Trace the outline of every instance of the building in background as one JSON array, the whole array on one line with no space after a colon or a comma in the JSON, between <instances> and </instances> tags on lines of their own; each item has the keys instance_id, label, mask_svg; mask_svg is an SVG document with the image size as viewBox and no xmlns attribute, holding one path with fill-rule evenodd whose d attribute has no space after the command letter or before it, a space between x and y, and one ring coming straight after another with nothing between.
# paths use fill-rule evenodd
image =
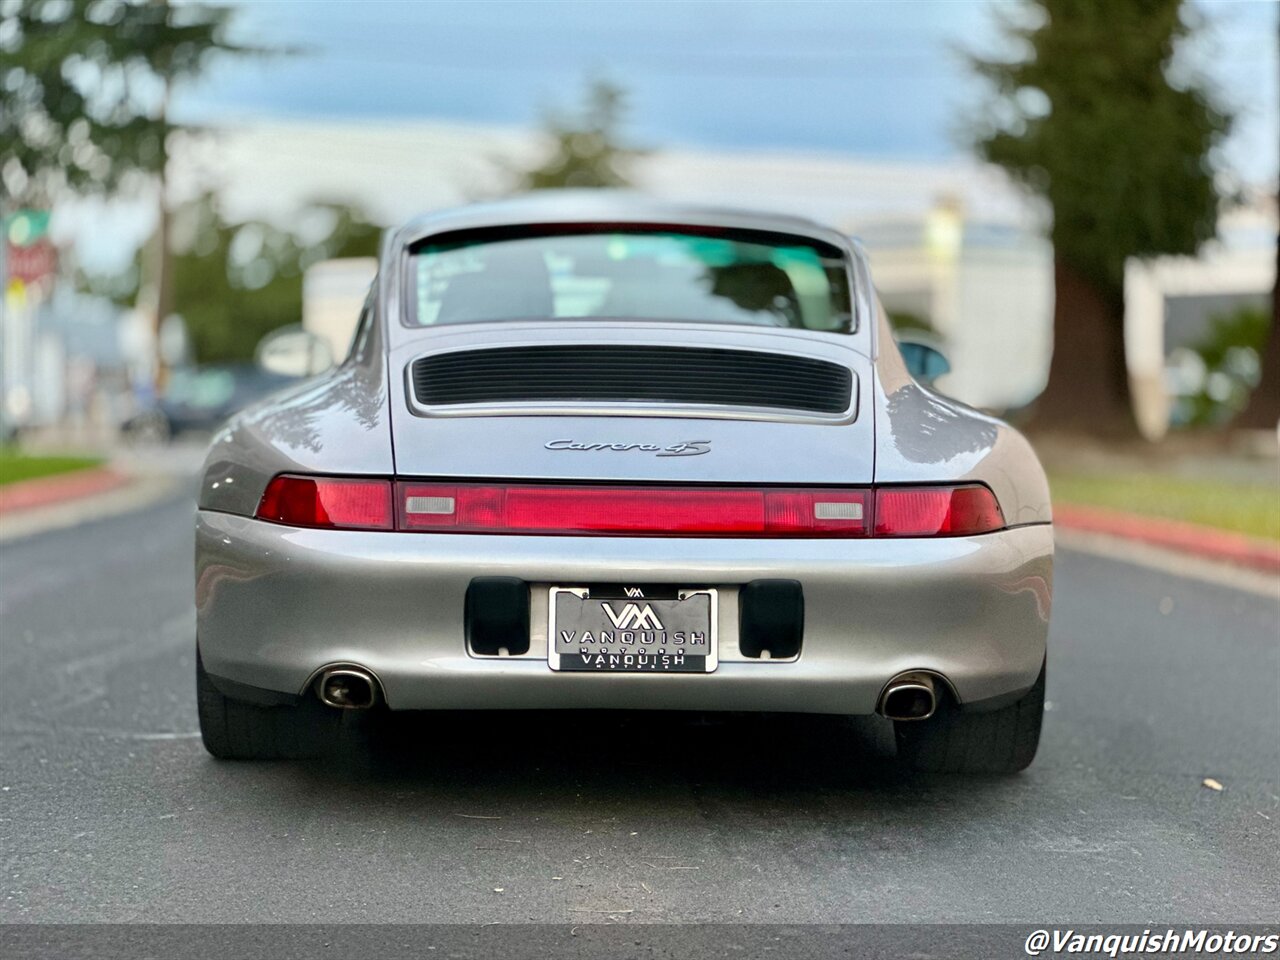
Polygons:
<instances>
[{"instance_id":1,"label":"building in background","mask_svg":"<svg viewBox=\"0 0 1280 960\"><path fill-rule=\"evenodd\" d=\"M860 237L872 260L888 309L917 316L936 332L952 361L953 373L939 381L939 387L976 406L1003 411L1027 405L1042 388L1047 372L1053 297L1051 250L1042 238L1043 210L1012 185L1001 171L967 159L938 163L873 161L844 156L776 151L727 151L674 148L643 154L630 169L637 190L674 201L765 209L810 217ZM419 213L503 194L511 188L511 170L535 163L542 145L533 131L436 123L396 124L277 122L237 128L193 144L182 165L187 181L176 186L193 196L212 182L219 191L223 212L232 220L263 218L285 225L301 203L316 197L354 202L383 224L399 223Z\"/></svg>"},{"instance_id":2,"label":"building in background","mask_svg":"<svg viewBox=\"0 0 1280 960\"><path fill-rule=\"evenodd\" d=\"M954 369L937 386L968 403L997 411L1015 410L1033 401L1047 377L1053 312L1053 252L1044 237L1046 211L995 169L965 158L939 163L872 161L833 155L771 151L744 152L674 148L644 154L630 170L637 189L670 200L775 210L811 217L859 237L869 253L887 310L926 324L942 342ZM422 212L504 194L513 182L511 170L533 165L544 147L534 131L443 123L275 122L232 127L188 143L175 163L174 193L179 200L214 188L227 220L265 219L289 227L302 204L319 199L356 204L378 222L394 225ZM1276 224L1274 184L1263 199L1223 220L1224 242L1209 246L1202 256L1132 264L1126 281L1127 333L1140 419L1148 436L1160 436L1170 420L1170 350L1184 342L1184 331L1201 327L1213 297L1267 296L1273 279ZM118 203L109 212L96 202L58 212L53 234L79 241L79 258L92 268L110 269L111 257L145 239L151 227L147 213ZM105 233L111 246L94 247Z\"/></svg>"},{"instance_id":3,"label":"building in background","mask_svg":"<svg viewBox=\"0 0 1280 960\"><path fill-rule=\"evenodd\" d=\"M357 320L364 306L377 271L377 260L373 258L349 258L320 262L308 268L303 277L303 315L301 319L303 329L324 342L334 360L340 362L350 351Z\"/></svg>"},{"instance_id":4,"label":"building in background","mask_svg":"<svg viewBox=\"0 0 1280 960\"><path fill-rule=\"evenodd\" d=\"M1160 439L1177 422L1179 399L1202 390L1214 374L1197 361L1196 348L1210 333L1214 321L1243 306L1268 311L1275 282L1277 233L1280 226L1276 194L1254 193L1245 204L1224 214L1219 221L1219 240L1205 246L1198 257L1161 257L1149 261L1129 260L1124 271L1126 352L1134 389L1135 413L1142 433L1150 439Z\"/></svg>"},{"instance_id":5,"label":"building in background","mask_svg":"<svg viewBox=\"0 0 1280 960\"><path fill-rule=\"evenodd\" d=\"M1054 300L1053 249L1039 232L1010 223L985 223L966 220L962 204L944 197L925 217L864 223L858 232L871 257L884 308L903 326L921 326L935 333L953 369L937 381L938 389L976 406L1002 412L1016 410L1032 402L1045 385L1052 342L1051 327Z\"/></svg>"}]
</instances>

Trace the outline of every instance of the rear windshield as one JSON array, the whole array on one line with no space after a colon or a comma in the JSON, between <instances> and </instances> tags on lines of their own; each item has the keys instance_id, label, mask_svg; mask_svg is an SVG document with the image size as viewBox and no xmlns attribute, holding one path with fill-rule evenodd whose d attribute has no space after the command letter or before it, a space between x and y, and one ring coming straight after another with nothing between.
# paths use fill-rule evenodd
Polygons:
<instances>
[{"instance_id":1,"label":"rear windshield","mask_svg":"<svg viewBox=\"0 0 1280 960\"><path fill-rule=\"evenodd\" d=\"M429 241L413 250L416 288L409 323L427 325L544 318L627 318L744 324L848 333L852 328L848 272L840 250L800 238L761 233L624 230L509 236L474 234Z\"/></svg>"}]
</instances>

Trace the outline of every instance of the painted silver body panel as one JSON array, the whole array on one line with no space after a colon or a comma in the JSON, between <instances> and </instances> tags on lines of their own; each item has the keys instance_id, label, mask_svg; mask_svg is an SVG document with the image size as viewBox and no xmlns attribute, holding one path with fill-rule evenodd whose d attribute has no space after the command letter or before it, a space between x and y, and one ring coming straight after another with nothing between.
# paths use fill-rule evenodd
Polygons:
<instances>
[{"instance_id":1,"label":"painted silver body panel","mask_svg":"<svg viewBox=\"0 0 1280 960\"><path fill-rule=\"evenodd\" d=\"M1006 423L919 385L907 371L892 340L883 311L877 304L877 323L884 346L878 357L873 389L877 442L875 479L877 483L929 483L962 480L981 481L994 491L1009 526L1052 522L1048 482L1042 466L1025 437Z\"/></svg>"},{"instance_id":2,"label":"painted silver body panel","mask_svg":"<svg viewBox=\"0 0 1280 960\"><path fill-rule=\"evenodd\" d=\"M656 481L863 484L871 482L874 465L874 418L861 412L870 398L871 362L837 335L708 324L554 321L550 322L461 324L425 330L390 352L393 429L397 472L405 476ZM630 342L780 351L837 362L854 371L854 399L848 414L823 422L810 415L752 413L747 418L709 417L676 412L657 417L655 409L602 406L591 416L576 408L558 414L434 415L415 405L407 373L412 360L434 352L535 343L624 343ZM650 443L665 447L681 441L709 441L710 453L697 456L662 458L636 451L576 451L547 449L547 443L567 439L583 443ZM779 451L782 456L761 458L761 448Z\"/></svg>"},{"instance_id":3,"label":"painted silver body panel","mask_svg":"<svg viewBox=\"0 0 1280 960\"><path fill-rule=\"evenodd\" d=\"M203 466L198 500L201 508L252 516L270 479L278 473L390 476L394 471L388 390L385 375L385 361L376 325L372 324L346 363L324 375L303 382L250 407L231 419L213 438Z\"/></svg>"},{"instance_id":4,"label":"painted silver body panel","mask_svg":"<svg viewBox=\"0 0 1280 960\"><path fill-rule=\"evenodd\" d=\"M211 674L251 686L298 694L316 668L351 661L376 673L393 708L495 707L629 707L870 713L886 680L904 670L937 670L966 704L1030 688L1043 662L1050 604L1053 544L1047 481L1027 441L1011 426L916 384L902 364L858 247L834 231L792 218L688 209L597 194L479 206L419 220L386 237L368 324L344 366L244 412L214 439L202 478L196 549L199 645ZM570 321L480 323L414 329L401 323L409 245L435 233L505 225L580 222L690 224L771 230L819 239L848 251L857 325L848 335L716 324ZM303 530L250 520L269 478L283 472L337 475L549 480L817 484L982 482L994 490L1011 530L977 537L948 539L776 540L539 537ZM834 360L854 371L856 400L847 415L817 423L813 417L669 409L467 410L440 416L415 404L406 372L413 359L436 351L500 345L619 340L772 350ZM644 581L715 587L720 593L721 662L713 675L556 674L546 662L546 596L533 592L533 647L526 658L469 657L463 637L463 596L473 576L516 577L546 587L588 581ZM806 601L803 652L792 662L750 661L736 651L736 587L757 577L800 580ZM587 444L709 442L708 454L662 458L639 450L548 450L545 444L564 438Z\"/></svg>"},{"instance_id":5,"label":"painted silver body panel","mask_svg":"<svg viewBox=\"0 0 1280 960\"><path fill-rule=\"evenodd\" d=\"M933 669L948 677L962 702L979 701L1032 686L1045 655L1052 573L1052 528L1041 524L978 537L919 540L647 540L623 538L516 537L303 530L203 510L197 521L197 614L202 655L210 673L246 684L297 694L317 668L333 662L355 662L377 674L392 709L598 707L870 713L886 680L904 670ZM463 641L463 596L475 576L517 576L534 583L567 585L609 579L718 586L771 577L799 579L805 592L804 649L794 662L746 661L734 657L736 613L731 591L721 598L722 658L715 673L704 675L556 674L546 664L545 618L527 658L478 658L467 655Z\"/></svg>"}]
</instances>

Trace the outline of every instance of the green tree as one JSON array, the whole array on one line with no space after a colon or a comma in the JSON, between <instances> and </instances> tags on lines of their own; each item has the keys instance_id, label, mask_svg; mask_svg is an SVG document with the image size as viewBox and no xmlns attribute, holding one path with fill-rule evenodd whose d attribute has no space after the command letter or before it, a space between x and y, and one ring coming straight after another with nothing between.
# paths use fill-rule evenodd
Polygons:
<instances>
[{"instance_id":1,"label":"green tree","mask_svg":"<svg viewBox=\"0 0 1280 960\"><path fill-rule=\"evenodd\" d=\"M1204 365L1205 381L1197 393L1181 399L1176 418L1191 425L1214 426L1227 422L1242 409L1260 378L1261 362L1271 325L1270 312L1256 305L1246 305L1229 312L1210 316L1207 330L1199 341L1191 346Z\"/></svg>"},{"instance_id":2,"label":"green tree","mask_svg":"<svg viewBox=\"0 0 1280 960\"><path fill-rule=\"evenodd\" d=\"M176 231L188 238L174 253L174 310L185 319L198 362L250 360L261 337L279 327L300 322L302 315L302 275L309 265L335 257L376 256L381 230L358 210L335 203L314 203L299 213L297 222L320 222L317 234L307 238L264 222L227 223L210 196L175 212Z\"/></svg>"},{"instance_id":3,"label":"green tree","mask_svg":"<svg viewBox=\"0 0 1280 960\"><path fill-rule=\"evenodd\" d=\"M641 153L621 143L619 130L625 115L625 95L621 88L603 80L597 80L588 87L582 109L577 116L567 116L559 112L550 112L544 123L544 133L552 145L548 155L537 167L518 173L515 187L521 191L562 188L626 187L630 182L625 171L628 162Z\"/></svg>"},{"instance_id":4,"label":"green tree","mask_svg":"<svg viewBox=\"0 0 1280 960\"><path fill-rule=\"evenodd\" d=\"M1179 0L1025 0L1001 20L1004 37L1023 56L1015 60L973 58L973 66L994 90L989 111L977 122L973 140L980 155L1003 168L1051 207L1055 271L1054 347L1047 387L1036 405L1036 425L1071 430L1133 432L1133 423L1123 337L1123 275L1126 258L1193 253L1215 234L1220 197L1211 155L1228 130L1231 119L1201 79L1172 72L1176 52L1192 31Z\"/></svg>"},{"instance_id":5,"label":"green tree","mask_svg":"<svg viewBox=\"0 0 1280 960\"><path fill-rule=\"evenodd\" d=\"M0 180L11 199L48 206L67 190L83 193L109 193L149 181L157 184L159 216L149 273L157 325L173 308L170 262L170 214L166 186L173 134L181 129L169 119L169 101L174 91L199 78L216 55L254 52L227 39L232 8L198 3L172 4L159 0L0 0Z\"/></svg>"},{"instance_id":6,"label":"green tree","mask_svg":"<svg viewBox=\"0 0 1280 960\"><path fill-rule=\"evenodd\" d=\"M275 328L300 322L302 314L302 276L308 267L325 259L376 256L382 230L357 208L334 202L313 201L292 218L301 228L295 233L262 221L228 222L221 214L214 196L206 195L173 211L175 238L173 260L174 311L185 320L197 362L205 363L252 359L260 339ZM140 263L135 262L129 271L110 277L82 275L78 278L81 287L124 304L136 298Z\"/></svg>"}]
</instances>

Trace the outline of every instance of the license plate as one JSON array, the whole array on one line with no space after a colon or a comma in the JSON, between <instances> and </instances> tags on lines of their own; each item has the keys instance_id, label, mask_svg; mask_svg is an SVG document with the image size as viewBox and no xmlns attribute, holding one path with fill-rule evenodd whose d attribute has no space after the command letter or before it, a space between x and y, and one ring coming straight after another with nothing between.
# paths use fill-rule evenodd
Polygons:
<instances>
[{"instance_id":1,"label":"license plate","mask_svg":"<svg viewBox=\"0 0 1280 960\"><path fill-rule=\"evenodd\" d=\"M548 660L551 669L561 671L664 673L708 673L717 666L717 598L715 589L684 589L665 587L605 587L552 587L550 591Z\"/></svg>"}]
</instances>

